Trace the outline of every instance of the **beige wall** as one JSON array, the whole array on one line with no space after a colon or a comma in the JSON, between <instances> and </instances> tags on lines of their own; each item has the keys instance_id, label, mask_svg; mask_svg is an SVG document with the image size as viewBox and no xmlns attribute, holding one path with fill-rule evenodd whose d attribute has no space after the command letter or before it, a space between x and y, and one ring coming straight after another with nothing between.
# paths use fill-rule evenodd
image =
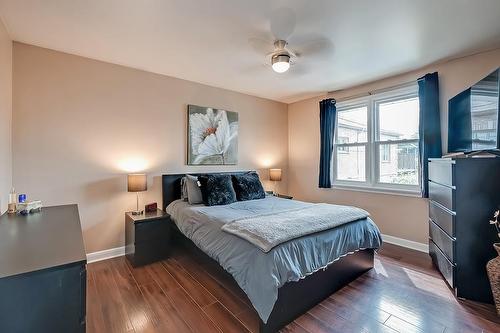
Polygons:
<instances>
[{"instance_id":1,"label":"beige wall","mask_svg":"<svg viewBox=\"0 0 500 333\"><path fill-rule=\"evenodd\" d=\"M321 189L317 188L318 178L319 144L319 101L328 96L322 96L290 104L288 109L289 135L289 171L288 186L290 194L299 199L353 205L362 207L369 211L383 233L389 235L423 243L427 243L427 200L420 198L333 189ZM447 147L447 100L500 66L500 49L483 53L431 66L420 70L346 90L336 92L331 95L338 99L415 80L426 73L438 71L440 83L441 124L443 136L443 147Z\"/></svg>"},{"instance_id":2,"label":"beige wall","mask_svg":"<svg viewBox=\"0 0 500 333\"><path fill-rule=\"evenodd\" d=\"M14 42L14 86L13 149L14 183L18 192L25 192L32 198L42 199L45 205L79 203L87 253L124 245L124 212L135 207L135 194L126 192L126 169L133 165L149 174L149 190L144 201L161 203L161 188L159 174L198 171L265 169L272 167L282 167L286 176L288 158L287 105L238 93L80 57ZM217 107L239 112L239 165L230 167L189 167L185 165L186 147L186 116L187 104ZM285 181L280 184L284 193L287 186Z\"/></svg>"},{"instance_id":3,"label":"beige wall","mask_svg":"<svg viewBox=\"0 0 500 333\"><path fill-rule=\"evenodd\" d=\"M12 134L11 130L12 118L12 43L1 20L0 23L0 215L7 209L8 197L12 184Z\"/></svg>"}]
</instances>

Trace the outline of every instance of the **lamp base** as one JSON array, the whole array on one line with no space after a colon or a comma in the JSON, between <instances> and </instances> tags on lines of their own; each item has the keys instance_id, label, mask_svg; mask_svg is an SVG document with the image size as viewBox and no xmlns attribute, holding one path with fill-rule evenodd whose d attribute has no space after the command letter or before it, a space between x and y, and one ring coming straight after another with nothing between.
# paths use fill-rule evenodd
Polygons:
<instances>
[{"instance_id":1,"label":"lamp base","mask_svg":"<svg viewBox=\"0 0 500 333\"><path fill-rule=\"evenodd\" d=\"M139 211L139 210L135 211L132 211L131 214L134 215L140 215L144 214L144 211L142 210Z\"/></svg>"}]
</instances>

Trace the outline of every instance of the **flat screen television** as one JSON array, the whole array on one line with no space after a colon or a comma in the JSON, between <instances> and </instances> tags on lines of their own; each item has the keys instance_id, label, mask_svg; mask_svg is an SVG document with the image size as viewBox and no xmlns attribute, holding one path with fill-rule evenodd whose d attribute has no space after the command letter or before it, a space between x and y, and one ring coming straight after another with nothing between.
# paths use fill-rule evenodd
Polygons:
<instances>
[{"instance_id":1,"label":"flat screen television","mask_svg":"<svg viewBox=\"0 0 500 333\"><path fill-rule=\"evenodd\" d=\"M469 88L449 100L448 105L448 153L461 152L467 153L479 151L489 151L497 153L500 148L499 115L500 94L499 69L493 72Z\"/></svg>"}]
</instances>

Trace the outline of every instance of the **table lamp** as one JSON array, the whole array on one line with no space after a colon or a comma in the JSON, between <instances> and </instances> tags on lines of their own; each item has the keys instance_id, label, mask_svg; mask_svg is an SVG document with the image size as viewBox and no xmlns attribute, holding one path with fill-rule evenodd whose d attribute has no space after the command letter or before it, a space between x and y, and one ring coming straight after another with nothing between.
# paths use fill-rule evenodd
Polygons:
<instances>
[{"instance_id":1,"label":"table lamp","mask_svg":"<svg viewBox=\"0 0 500 333\"><path fill-rule=\"evenodd\" d=\"M128 192L135 192L137 196L137 207L136 211L132 211L132 215L139 215L143 214L143 210L139 210L139 192L146 191L147 189L147 179L146 174L128 174L127 180L128 184Z\"/></svg>"},{"instance_id":2,"label":"table lamp","mask_svg":"<svg viewBox=\"0 0 500 333\"><path fill-rule=\"evenodd\" d=\"M277 181L281 181L282 177L282 169L269 169L269 179L274 182L273 194L276 195L276 183Z\"/></svg>"}]
</instances>

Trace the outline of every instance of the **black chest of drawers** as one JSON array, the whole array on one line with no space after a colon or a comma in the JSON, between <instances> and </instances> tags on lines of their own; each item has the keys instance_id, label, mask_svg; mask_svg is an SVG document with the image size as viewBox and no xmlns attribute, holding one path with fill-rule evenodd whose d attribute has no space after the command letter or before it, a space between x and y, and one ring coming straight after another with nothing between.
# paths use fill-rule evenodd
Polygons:
<instances>
[{"instance_id":1,"label":"black chest of drawers","mask_svg":"<svg viewBox=\"0 0 500 333\"><path fill-rule=\"evenodd\" d=\"M493 301L486 271L486 263L497 255L492 244L498 240L494 228L488 222L494 211L500 204L500 158L463 158L451 159L443 158L441 159L429 159L429 251L434 263L440 271L447 282L454 291L457 297L483 302L492 303Z\"/></svg>"},{"instance_id":2,"label":"black chest of drawers","mask_svg":"<svg viewBox=\"0 0 500 333\"><path fill-rule=\"evenodd\" d=\"M38 332L42 333L65 332L86 332L86 257L77 205L44 207L42 212L26 216L2 214L0 221L0 332Z\"/></svg>"}]
</instances>

